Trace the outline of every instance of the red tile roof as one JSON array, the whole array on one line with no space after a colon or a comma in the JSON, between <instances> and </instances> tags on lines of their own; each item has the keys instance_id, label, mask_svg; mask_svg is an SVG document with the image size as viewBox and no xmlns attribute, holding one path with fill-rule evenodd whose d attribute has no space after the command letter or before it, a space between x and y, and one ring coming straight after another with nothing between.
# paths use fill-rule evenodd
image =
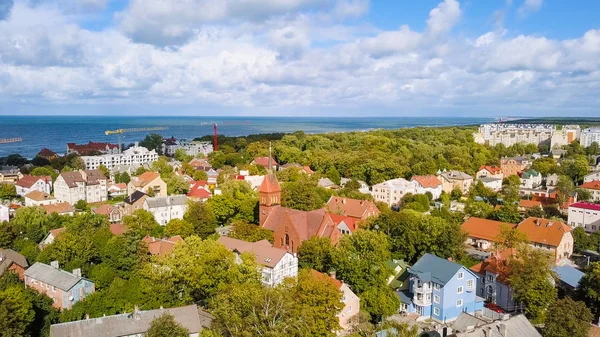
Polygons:
<instances>
[{"instance_id":1,"label":"red tile roof","mask_svg":"<svg viewBox=\"0 0 600 337\"><path fill-rule=\"evenodd\" d=\"M117 207L109 204L102 204L96 208L95 208L91 211L96 214L104 215L108 216L112 213L114 209L118 209Z\"/></svg>"},{"instance_id":2,"label":"red tile roof","mask_svg":"<svg viewBox=\"0 0 600 337\"><path fill-rule=\"evenodd\" d=\"M249 242L228 237L222 236L217 241L229 249L237 251L240 253L248 252L254 254L257 263L268 267L273 268L280 262L287 252L285 249L272 247L272 246L268 241L264 240L257 242Z\"/></svg>"},{"instance_id":3,"label":"red tile roof","mask_svg":"<svg viewBox=\"0 0 600 337\"><path fill-rule=\"evenodd\" d=\"M373 209L376 214L380 213L374 204L370 201L353 199L342 197L338 197L332 196L327 203L327 207L329 212L348 216L358 218L363 218L363 217L369 208Z\"/></svg>"},{"instance_id":4,"label":"red tile roof","mask_svg":"<svg viewBox=\"0 0 600 337\"><path fill-rule=\"evenodd\" d=\"M55 199L54 197L44 192L38 191L39 190L34 190L25 195L25 198L28 198L36 201L40 201L51 200Z\"/></svg>"},{"instance_id":5,"label":"red tile roof","mask_svg":"<svg viewBox=\"0 0 600 337\"><path fill-rule=\"evenodd\" d=\"M432 175L425 175L421 176L413 176L410 181L415 180L424 188L436 188L443 184L442 183L436 176Z\"/></svg>"},{"instance_id":6,"label":"red tile roof","mask_svg":"<svg viewBox=\"0 0 600 337\"><path fill-rule=\"evenodd\" d=\"M497 174L502 173L502 169L500 167L496 166L491 166L483 165L478 169L480 170L485 169L492 174Z\"/></svg>"},{"instance_id":7,"label":"red tile roof","mask_svg":"<svg viewBox=\"0 0 600 337\"><path fill-rule=\"evenodd\" d=\"M45 209L46 213L49 214L55 213L60 214L70 213L74 212L74 208L67 202L61 202L63 203L59 203L50 205L42 205L41 207Z\"/></svg>"},{"instance_id":8,"label":"red tile roof","mask_svg":"<svg viewBox=\"0 0 600 337\"><path fill-rule=\"evenodd\" d=\"M506 262L509 257L517 254L516 249L510 248L502 251L493 253L489 258L482 262L469 269L481 275L485 276L486 272L490 272L498 275L497 280L501 282L505 282L509 275L510 270Z\"/></svg>"},{"instance_id":9,"label":"red tile roof","mask_svg":"<svg viewBox=\"0 0 600 337\"><path fill-rule=\"evenodd\" d=\"M579 186L581 188L587 189L600 190L600 181L596 180L594 181L586 182Z\"/></svg>"},{"instance_id":10,"label":"red tile roof","mask_svg":"<svg viewBox=\"0 0 600 337\"><path fill-rule=\"evenodd\" d=\"M112 184L107 188L110 190L115 188L121 190L126 190L127 188L127 184L123 183L120 183L116 184Z\"/></svg>"},{"instance_id":11,"label":"red tile roof","mask_svg":"<svg viewBox=\"0 0 600 337\"><path fill-rule=\"evenodd\" d=\"M169 254L173 249L174 245L178 242L184 241L182 237L178 235L167 239L159 239L151 237L147 235L147 236L142 239L148 246L149 251L151 255L156 256L156 255L163 256Z\"/></svg>"},{"instance_id":12,"label":"red tile roof","mask_svg":"<svg viewBox=\"0 0 600 337\"><path fill-rule=\"evenodd\" d=\"M60 227L62 228L53 229L49 231L53 236L55 239L62 233L67 229L64 227Z\"/></svg>"},{"instance_id":13,"label":"red tile roof","mask_svg":"<svg viewBox=\"0 0 600 337\"><path fill-rule=\"evenodd\" d=\"M461 225L463 231L467 233L469 237L487 240L488 241L496 241L500 234L502 226L507 226L513 228L517 225L497 221L474 217L471 217Z\"/></svg>"},{"instance_id":14,"label":"red tile roof","mask_svg":"<svg viewBox=\"0 0 600 337\"><path fill-rule=\"evenodd\" d=\"M530 242L534 242L556 247L559 245L564 235L572 230L568 225L567 225L559 221L540 218L530 217L521 222L517 227L517 230L526 234Z\"/></svg>"},{"instance_id":15,"label":"red tile roof","mask_svg":"<svg viewBox=\"0 0 600 337\"><path fill-rule=\"evenodd\" d=\"M80 155L84 156L89 154L93 152L106 152L106 148L113 149L118 149L118 145L114 144L99 142L90 142L87 144L83 144L67 143L68 150L76 152Z\"/></svg>"},{"instance_id":16,"label":"red tile roof","mask_svg":"<svg viewBox=\"0 0 600 337\"><path fill-rule=\"evenodd\" d=\"M112 234L116 236L117 236L121 235L127 231L127 227L123 224L110 224L110 226L109 228Z\"/></svg>"},{"instance_id":17,"label":"red tile roof","mask_svg":"<svg viewBox=\"0 0 600 337\"><path fill-rule=\"evenodd\" d=\"M340 281L334 278L323 273L317 271L313 269L311 269L311 273L314 277L323 281L330 282L338 289L342 288L343 282Z\"/></svg>"},{"instance_id":18,"label":"red tile roof","mask_svg":"<svg viewBox=\"0 0 600 337\"><path fill-rule=\"evenodd\" d=\"M266 175L259 189L259 192L268 193L280 192L281 188L279 183L275 175L273 174L270 174Z\"/></svg>"},{"instance_id":19,"label":"red tile roof","mask_svg":"<svg viewBox=\"0 0 600 337\"><path fill-rule=\"evenodd\" d=\"M542 203L540 201L528 200L520 200L519 203L519 207L528 208L540 208L542 207Z\"/></svg>"},{"instance_id":20,"label":"red tile roof","mask_svg":"<svg viewBox=\"0 0 600 337\"><path fill-rule=\"evenodd\" d=\"M58 155L55 152L47 148L43 148L38 154L38 156L45 157L52 157Z\"/></svg>"},{"instance_id":21,"label":"red tile roof","mask_svg":"<svg viewBox=\"0 0 600 337\"><path fill-rule=\"evenodd\" d=\"M158 178L160 178L160 174L156 172L152 172L148 171L149 172L145 172L138 177L131 180L134 186L141 187L143 187L154 180Z\"/></svg>"},{"instance_id":22,"label":"red tile roof","mask_svg":"<svg viewBox=\"0 0 600 337\"><path fill-rule=\"evenodd\" d=\"M600 204L595 204L584 202L579 202L577 203L571 204L569 207L585 209L592 210L600 211Z\"/></svg>"},{"instance_id":23,"label":"red tile roof","mask_svg":"<svg viewBox=\"0 0 600 337\"><path fill-rule=\"evenodd\" d=\"M262 166L268 169L271 169L267 166L269 166L269 157L256 157L253 162L257 165L258 165ZM271 157L271 165L277 167L280 165Z\"/></svg>"},{"instance_id":24,"label":"red tile roof","mask_svg":"<svg viewBox=\"0 0 600 337\"><path fill-rule=\"evenodd\" d=\"M198 181L191 187L189 192L186 196L190 198L203 199L207 199L212 197L212 196L211 192L205 189L206 183L206 181Z\"/></svg>"},{"instance_id":25,"label":"red tile roof","mask_svg":"<svg viewBox=\"0 0 600 337\"><path fill-rule=\"evenodd\" d=\"M347 225L351 232L353 232L357 229L358 225L358 223L361 219L356 218L352 217L335 214L329 213L329 215L333 221L336 226L340 224L342 221Z\"/></svg>"},{"instance_id":26,"label":"red tile roof","mask_svg":"<svg viewBox=\"0 0 600 337\"><path fill-rule=\"evenodd\" d=\"M15 184L18 186L25 187L23 188L28 188L32 187L35 183L39 181L40 179L44 181L45 183L52 182L52 178L49 176L39 176L25 175Z\"/></svg>"},{"instance_id":27,"label":"red tile roof","mask_svg":"<svg viewBox=\"0 0 600 337\"><path fill-rule=\"evenodd\" d=\"M303 170L308 174L310 175L314 173L314 171L308 166L303 166Z\"/></svg>"}]
</instances>

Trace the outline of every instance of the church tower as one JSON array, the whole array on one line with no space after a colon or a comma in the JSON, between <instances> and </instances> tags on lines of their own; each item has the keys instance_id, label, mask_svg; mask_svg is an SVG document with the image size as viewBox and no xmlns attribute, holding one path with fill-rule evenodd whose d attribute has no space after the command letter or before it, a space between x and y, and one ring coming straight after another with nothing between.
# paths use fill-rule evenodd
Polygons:
<instances>
[{"instance_id":1,"label":"church tower","mask_svg":"<svg viewBox=\"0 0 600 337\"><path fill-rule=\"evenodd\" d=\"M260 187L259 192L259 223L262 227L268 216L272 213L273 209L279 206L280 202L281 192L281 188L275 174L269 169L268 173L265 177ZM273 167L272 166L271 159L271 145L269 148L269 168Z\"/></svg>"}]
</instances>

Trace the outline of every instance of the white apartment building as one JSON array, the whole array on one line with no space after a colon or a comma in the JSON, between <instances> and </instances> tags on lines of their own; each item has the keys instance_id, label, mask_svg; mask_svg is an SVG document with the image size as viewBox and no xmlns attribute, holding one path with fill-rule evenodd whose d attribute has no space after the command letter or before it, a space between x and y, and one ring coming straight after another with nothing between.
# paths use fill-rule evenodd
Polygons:
<instances>
[{"instance_id":1,"label":"white apartment building","mask_svg":"<svg viewBox=\"0 0 600 337\"><path fill-rule=\"evenodd\" d=\"M568 225L573 228L579 227L583 227L586 232L591 233L596 232L600 230L600 205L596 204L589 203L583 202L579 202L573 204L569 206L568 215Z\"/></svg>"},{"instance_id":2,"label":"white apartment building","mask_svg":"<svg viewBox=\"0 0 600 337\"><path fill-rule=\"evenodd\" d=\"M52 178L49 176L38 176L24 175L16 184L16 193L20 196L24 196L28 194L33 191L37 191L46 193L50 194L52 190Z\"/></svg>"},{"instance_id":3,"label":"white apartment building","mask_svg":"<svg viewBox=\"0 0 600 337\"><path fill-rule=\"evenodd\" d=\"M9 213L10 215L9 207L5 205L1 204L0 205L0 222L7 221L9 221Z\"/></svg>"},{"instance_id":4,"label":"white apartment building","mask_svg":"<svg viewBox=\"0 0 600 337\"><path fill-rule=\"evenodd\" d=\"M556 130L553 134L551 138L551 149L556 149L569 144L574 141L580 139L581 130L578 125L564 125L561 130Z\"/></svg>"},{"instance_id":5,"label":"white apartment building","mask_svg":"<svg viewBox=\"0 0 600 337\"><path fill-rule=\"evenodd\" d=\"M533 189L537 188L542 185L542 174L534 170L528 170L530 171L523 172L521 177L520 179L521 183L520 188L529 189Z\"/></svg>"},{"instance_id":6,"label":"white apartment building","mask_svg":"<svg viewBox=\"0 0 600 337\"><path fill-rule=\"evenodd\" d=\"M389 205L393 205L399 203L401 199L406 193L418 194L418 183L415 181L409 181L405 179L401 178L397 178L380 183L373 186L371 193L375 200L387 203Z\"/></svg>"},{"instance_id":7,"label":"white apartment building","mask_svg":"<svg viewBox=\"0 0 600 337\"><path fill-rule=\"evenodd\" d=\"M82 171L64 172L59 175L54 184L54 194L56 199L60 202L67 202L72 205L76 204L80 200L84 200L89 203L105 201L107 200L107 178L98 170L84 170Z\"/></svg>"},{"instance_id":8,"label":"white apartment building","mask_svg":"<svg viewBox=\"0 0 600 337\"><path fill-rule=\"evenodd\" d=\"M589 174L584 177L584 183L595 181L600 181L600 171L596 172L594 172Z\"/></svg>"},{"instance_id":9,"label":"white apartment building","mask_svg":"<svg viewBox=\"0 0 600 337\"><path fill-rule=\"evenodd\" d=\"M550 145L552 136L557 128L553 125L512 124L485 124L480 126L478 132L473 135L476 142L482 144L489 144L490 146L494 146L498 144L503 144L507 147L518 143L533 144L538 145L546 143Z\"/></svg>"},{"instance_id":10,"label":"white apartment building","mask_svg":"<svg viewBox=\"0 0 600 337\"><path fill-rule=\"evenodd\" d=\"M84 161L86 169L91 170L98 169L102 165L111 170L116 166L122 165L133 166L137 165L140 166L158 161L159 156L153 149L151 151L144 147L140 147L136 141L134 146L124 151L120 154L107 154L96 156L83 156L80 158Z\"/></svg>"},{"instance_id":11,"label":"white apartment building","mask_svg":"<svg viewBox=\"0 0 600 337\"><path fill-rule=\"evenodd\" d=\"M155 220L162 226L164 226L173 219L182 219L187 209L187 195L173 195L171 196L146 198L142 207L154 215Z\"/></svg>"},{"instance_id":12,"label":"white apartment building","mask_svg":"<svg viewBox=\"0 0 600 337\"><path fill-rule=\"evenodd\" d=\"M200 154L207 155L213 152L213 145L211 142L189 141L183 139L177 140L169 139L162 145L163 153L168 156L174 156L176 151L179 149L183 149L187 155L190 155L195 157Z\"/></svg>"},{"instance_id":13,"label":"white apartment building","mask_svg":"<svg viewBox=\"0 0 600 337\"><path fill-rule=\"evenodd\" d=\"M587 128L589 129L584 129L581 133L580 140L580 144L584 147L588 147L594 142L598 142L596 143L600 144L600 128Z\"/></svg>"}]
</instances>

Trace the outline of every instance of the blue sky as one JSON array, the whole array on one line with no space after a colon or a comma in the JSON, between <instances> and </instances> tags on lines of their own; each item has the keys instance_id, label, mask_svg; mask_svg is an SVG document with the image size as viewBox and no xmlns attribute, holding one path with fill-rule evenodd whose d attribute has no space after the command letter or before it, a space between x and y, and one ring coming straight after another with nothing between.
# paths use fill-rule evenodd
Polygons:
<instances>
[{"instance_id":1,"label":"blue sky","mask_svg":"<svg viewBox=\"0 0 600 337\"><path fill-rule=\"evenodd\" d=\"M600 12L600 1L518 0L211 0L0 0L0 114L106 114L307 115L363 115L566 116L600 116L600 22L595 14Z\"/></svg>"}]
</instances>

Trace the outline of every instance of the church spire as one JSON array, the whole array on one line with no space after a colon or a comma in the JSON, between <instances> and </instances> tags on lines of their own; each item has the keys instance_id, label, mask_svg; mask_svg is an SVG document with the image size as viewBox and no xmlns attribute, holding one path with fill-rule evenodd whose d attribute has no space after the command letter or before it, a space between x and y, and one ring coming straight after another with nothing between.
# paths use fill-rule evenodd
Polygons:
<instances>
[{"instance_id":1,"label":"church spire","mask_svg":"<svg viewBox=\"0 0 600 337\"><path fill-rule=\"evenodd\" d=\"M272 173L272 149L271 142L269 142L269 150L268 167L268 172L271 173Z\"/></svg>"}]
</instances>

